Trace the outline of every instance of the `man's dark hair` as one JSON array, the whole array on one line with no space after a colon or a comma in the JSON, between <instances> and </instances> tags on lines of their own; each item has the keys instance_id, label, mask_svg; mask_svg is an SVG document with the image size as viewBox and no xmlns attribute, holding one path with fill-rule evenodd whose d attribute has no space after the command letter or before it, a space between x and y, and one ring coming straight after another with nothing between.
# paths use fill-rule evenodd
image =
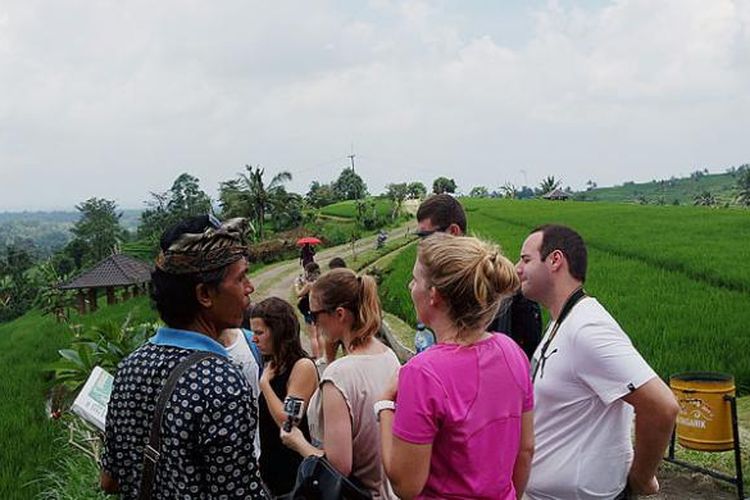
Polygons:
<instances>
[{"instance_id":1,"label":"man's dark hair","mask_svg":"<svg viewBox=\"0 0 750 500\"><path fill-rule=\"evenodd\" d=\"M331 269L342 268L346 268L347 266L344 260L340 257L335 257L330 260L328 265L330 270Z\"/></svg>"},{"instance_id":2,"label":"man's dark hair","mask_svg":"<svg viewBox=\"0 0 750 500\"><path fill-rule=\"evenodd\" d=\"M152 281L151 298L161 318L170 328L185 328L196 318L200 310L200 305L195 295L195 287L201 283L216 289L225 277L228 266L208 272L177 275L165 272L157 267L151 274ZM183 233L199 233L212 226L208 216L204 215L189 218L170 227L163 234L160 240L160 249L165 252Z\"/></svg>"},{"instance_id":3,"label":"man's dark hair","mask_svg":"<svg viewBox=\"0 0 750 500\"><path fill-rule=\"evenodd\" d=\"M530 235L537 232L542 232L542 242L540 248L540 257L543 260L555 250L560 250L565 256L567 260L570 273L572 277L582 282L585 282L587 267L587 249L583 239L576 231L566 226L553 224L547 224L538 227L531 231Z\"/></svg>"},{"instance_id":4,"label":"man's dark hair","mask_svg":"<svg viewBox=\"0 0 750 500\"><path fill-rule=\"evenodd\" d=\"M464 235L467 229L466 216L463 208L459 202L452 196L448 194L438 194L430 197L421 203L417 211L417 221L430 220L433 226L436 226L438 230L445 231L450 225L455 223Z\"/></svg>"}]
</instances>

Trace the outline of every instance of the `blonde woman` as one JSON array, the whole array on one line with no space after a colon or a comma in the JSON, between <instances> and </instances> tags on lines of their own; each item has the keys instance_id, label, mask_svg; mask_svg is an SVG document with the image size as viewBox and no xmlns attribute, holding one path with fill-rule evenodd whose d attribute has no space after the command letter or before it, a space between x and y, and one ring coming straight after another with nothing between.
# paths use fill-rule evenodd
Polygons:
<instances>
[{"instance_id":1,"label":"blonde woman","mask_svg":"<svg viewBox=\"0 0 750 500\"><path fill-rule=\"evenodd\" d=\"M358 481L376 498L392 498L392 493L382 470L378 428L372 408L374 403L396 373L399 367L398 359L391 350L374 337L382 320L375 281L369 276L357 276L349 269L335 269L323 275L313 284L310 296L311 316L317 327L329 338L343 342L347 355L331 363L324 372L318 389L312 397L308 413L311 434L318 447L313 446L296 427L291 433L281 432L282 442L304 457L325 454L329 462L341 473Z\"/></svg>"},{"instance_id":2,"label":"blonde woman","mask_svg":"<svg viewBox=\"0 0 750 500\"><path fill-rule=\"evenodd\" d=\"M379 416L384 467L394 489L401 498L471 498L520 499L527 482L533 450L533 393L527 357L515 342L507 336L486 331L502 299L517 289L519 281L512 263L494 246L473 238L434 234L420 242L410 288L418 318L435 332L438 344L411 359L400 371L397 382L386 390L374 407Z\"/></svg>"}]
</instances>

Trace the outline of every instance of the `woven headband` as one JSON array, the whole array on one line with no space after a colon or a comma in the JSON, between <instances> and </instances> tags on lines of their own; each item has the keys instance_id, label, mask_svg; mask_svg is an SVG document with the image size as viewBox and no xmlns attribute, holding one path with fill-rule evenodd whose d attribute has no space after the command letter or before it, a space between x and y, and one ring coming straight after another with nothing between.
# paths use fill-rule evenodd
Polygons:
<instances>
[{"instance_id":1,"label":"woven headband","mask_svg":"<svg viewBox=\"0 0 750 500\"><path fill-rule=\"evenodd\" d=\"M234 218L222 224L216 223L211 227L206 228L202 233L184 233L170 245L168 249L160 252L155 261L156 267L167 273L180 275L212 271L226 266L248 255L248 249L245 237L250 226L245 218Z\"/></svg>"}]
</instances>

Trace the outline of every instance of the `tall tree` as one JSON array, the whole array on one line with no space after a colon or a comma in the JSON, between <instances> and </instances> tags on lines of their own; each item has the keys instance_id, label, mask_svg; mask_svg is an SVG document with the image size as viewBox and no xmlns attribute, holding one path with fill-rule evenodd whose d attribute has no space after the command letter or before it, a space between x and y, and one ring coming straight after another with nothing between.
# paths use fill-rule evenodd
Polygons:
<instances>
[{"instance_id":1,"label":"tall tree","mask_svg":"<svg viewBox=\"0 0 750 500\"><path fill-rule=\"evenodd\" d=\"M124 232L119 222L123 213L117 213L117 206L115 202L107 199L93 197L75 207L80 213L80 217L71 230L75 237L85 243L88 248L88 257L93 260L99 260L111 254L117 245L123 239Z\"/></svg>"},{"instance_id":2,"label":"tall tree","mask_svg":"<svg viewBox=\"0 0 750 500\"><path fill-rule=\"evenodd\" d=\"M744 168L739 171L740 173L737 181L738 195L736 199L737 203L741 205L746 207L750 206L750 169Z\"/></svg>"},{"instance_id":3,"label":"tall tree","mask_svg":"<svg viewBox=\"0 0 750 500\"><path fill-rule=\"evenodd\" d=\"M259 166L255 167L245 165L246 173L240 173L236 180L224 182L220 187L220 198L224 215L251 217L255 225L257 238L262 240L264 232L264 226L267 214L273 219L273 212L281 210L285 203L289 202L289 195L283 185L286 181L292 181L292 175L288 171L283 171L277 174L266 184L264 177L264 169Z\"/></svg>"},{"instance_id":4,"label":"tall tree","mask_svg":"<svg viewBox=\"0 0 750 500\"><path fill-rule=\"evenodd\" d=\"M442 176L435 179L433 183L432 189L434 194L451 193L455 193L457 187L454 179L450 179Z\"/></svg>"},{"instance_id":5,"label":"tall tree","mask_svg":"<svg viewBox=\"0 0 750 500\"><path fill-rule=\"evenodd\" d=\"M331 184L322 184L318 181L313 181L308 192L305 197L308 204L313 207L318 208L332 204L339 201Z\"/></svg>"},{"instance_id":6,"label":"tall tree","mask_svg":"<svg viewBox=\"0 0 750 500\"><path fill-rule=\"evenodd\" d=\"M561 180L557 179L552 175L544 178L540 184L539 191L540 189L540 194L546 194L554 190L559 188L561 185Z\"/></svg>"},{"instance_id":7,"label":"tall tree","mask_svg":"<svg viewBox=\"0 0 750 500\"><path fill-rule=\"evenodd\" d=\"M477 198L485 198L489 197L489 192L487 188L483 186L476 186L471 189L471 190L469 194L470 197Z\"/></svg>"},{"instance_id":8,"label":"tall tree","mask_svg":"<svg viewBox=\"0 0 750 500\"><path fill-rule=\"evenodd\" d=\"M514 184L510 183L511 182L507 182L502 186L500 187L500 191L503 197L507 199L515 199L519 197L519 191Z\"/></svg>"},{"instance_id":9,"label":"tall tree","mask_svg":"<svg viewBox=\"0 0 750 500\"><path fill-rule=\"evenodd\" d=\"M425 197L427 192L425 185L422 182L416 181L408 184L408 197L411 199L421 199Z\"/></svg>"},{"instance_id":10,"label":"tall tree","mask_svg":"<svg viewBox=\"0 0 750 500\"><path fill-rule=\"evenodd\" d=\"M170 197L167 203L167 210L174 219L181 220L188 217L210 213L212 210L210 197L205 192L200 189L199 183L199 179L186 173L182 173L175 180L170 190Z\"/></svg>"},{"instance_id":11,"label":"tall tree","mask_svg":"<svg viewBox=\"0 0 750 500\"><path fill-rule=\"evenodd\" d=\"M333 184L333 189L335 194L339 200L361 199L367 196L367 187L362 178L350 167L342 170L342 171L338 178Z\"/></svg>"},{"instance_id":12,"label":"tall tree","mask_svg":"<svg viewBox=\"0 0 750 500\"><path fill-rule=\"evenodd\" d=\"M391 201L392 205L391 214L391 219L394 220L400 215L401 207L409 192L407 183L391 183L386 186L387 190L386 195Z\"/></svg>"},{"instance_id":13,"label":"tall tree","mask_svg":"<svg viewBox=\"0 0 750 500\"><path fill-rule=\"evenodd\" d=\"M146 202L148 208L141 213L141 219L138 231L139 237L155 240L159 238L163 231L172 225L188 217L212 213L211 199L200 187L198 178L183 172L175 179L170 190L163 192L151 192L151 199Z\"/></svg>"}]
</instances>

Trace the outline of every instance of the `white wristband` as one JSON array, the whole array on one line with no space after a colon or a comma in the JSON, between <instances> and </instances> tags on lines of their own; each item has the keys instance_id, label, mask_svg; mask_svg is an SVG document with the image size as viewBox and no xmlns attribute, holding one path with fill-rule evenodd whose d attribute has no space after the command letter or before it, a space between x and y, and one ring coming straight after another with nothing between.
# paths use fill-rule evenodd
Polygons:
<instances>
[{"instance_id":1,"label":"white wristband","mask_svg":"<svg viewBox=\"0 0 750 500\"><path fill-rule=\"evenodd\" d=\"M374 403L373 408L376 418L379 423L380 419L380 412L384 410L388 410L395 411L396 405L394 401L390 400L380 400Z\"/></svg>"}]
</instances>

